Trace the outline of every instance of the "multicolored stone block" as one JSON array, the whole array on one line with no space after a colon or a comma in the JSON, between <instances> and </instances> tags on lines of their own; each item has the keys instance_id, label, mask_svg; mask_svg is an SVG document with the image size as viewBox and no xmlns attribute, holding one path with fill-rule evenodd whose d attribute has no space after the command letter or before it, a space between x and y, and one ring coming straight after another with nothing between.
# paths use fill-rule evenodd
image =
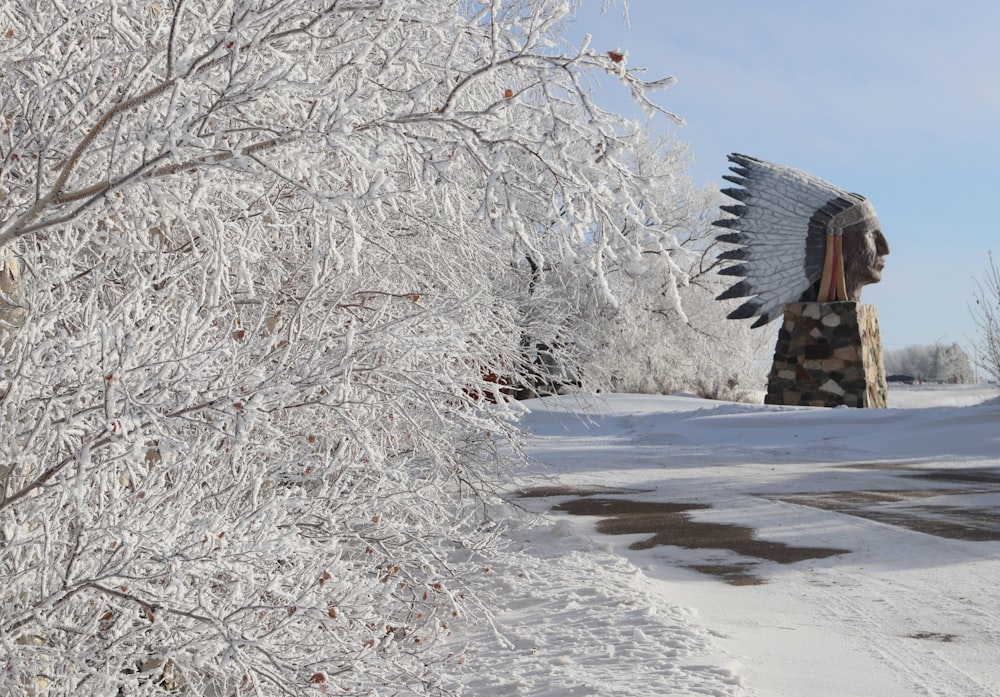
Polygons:
<instances>
[{"instance_id":1,"label":"multicolored stone block","mask_svg":"<svg viewBox=\"0 0 1000 697\"><path fill-rule=\"evenodd\" d=\"M864 408L885 408L887 401L887 390L877 310L874 306L845 301L825 303L814 302L785 304L783 324L778 334L765 403L770 404L825 407L844 406Z\"/></svg>"}]
</instances>

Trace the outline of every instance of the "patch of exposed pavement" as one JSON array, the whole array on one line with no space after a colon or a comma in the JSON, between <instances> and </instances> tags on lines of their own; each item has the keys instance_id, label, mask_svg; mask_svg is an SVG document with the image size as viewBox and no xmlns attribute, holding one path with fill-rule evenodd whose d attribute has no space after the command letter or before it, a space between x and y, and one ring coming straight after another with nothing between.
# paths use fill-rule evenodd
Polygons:
<instances>
[{"instance_id":1,"label":"patch of exposed pavement","mask_svg":"<svg viewBox=\"0 0 1000 697\"><path fill-rule=\"evenodd\" d=\"M1000 470L979 468L948 468L932 469L915 465L889 463L883 466L875 464L857 464L854 468L892 471L911 485L906 488L864 491L805 492L772 497L784 502L853 516L945 538L972 541L1000 541L1000 507L954 505L954 497L1000 493ZM551 509L574 515L598 517L597 532L611 535L640 534L649 536L630 545L630 549L643 550L662 545L705 550L727 550L743 557L785 564L849 553L843 549L797 546L758 539L754 529L744 526L694 520L690 512L710 508L705 504L637 501L621 497L647 492L633 489L601 487L565 487L555 485L524 490L514 494L520 498L575 497L557 504ZM758 563L739 560L687 566L696 571L714 576L732 585L757 585L767 581L754 571ZM931 488L919 488L914 480L944 484ZM911 638L952 641L935 635L915 635ZM948 496L949 504L934 503L933 498Z\"/></svg>"},{"instance_id":2,"label":"patch of exposed pavement","mask_svg":"<svg viewBox=\"0 0 1000 697\"><path fill-rule=\"evenodd\" d=\"M796 546L758 539L752 527L694 520L688 512L710 508L704 504L647 502L618 498L598 497L591 492L583 496L559 503L552 509L574 515L600 517L596 527L598 532L611 535L642 534L650 537L630 544L630 549L643 550L662 545L676 546L688 549L728 550L742 556L785 564L811 559L818 559L849 552L842 549ZM726 563L716 564L698 564L687 567L699 572L715 576L732 585L757 585L766 581L754 573L755 563ZM571 488L546 487L546 494L539 494L536 489L518 493L525 497L554 496L581 496L579 490ZM605 495L618 492L602 490Z\"/></svg>"}]
</instances>

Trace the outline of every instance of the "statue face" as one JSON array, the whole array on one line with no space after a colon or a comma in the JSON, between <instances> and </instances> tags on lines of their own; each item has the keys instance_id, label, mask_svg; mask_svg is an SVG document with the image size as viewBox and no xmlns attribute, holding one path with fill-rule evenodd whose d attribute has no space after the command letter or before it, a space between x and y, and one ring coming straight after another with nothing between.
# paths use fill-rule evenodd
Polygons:
<instances>
[{"instance_id":1,"label":"statue face","mask_svg":"<svg viewBox=\"0 0 1000 697\"><path fill-rule=\"evenodd\" d=\"M889 247L876 219L869 219L844 228L843 239L843 250L845 282L848 300L859 302L862 286L880 281L885 262L883 257L889 254Z\"/></svg>"}]
</instances>

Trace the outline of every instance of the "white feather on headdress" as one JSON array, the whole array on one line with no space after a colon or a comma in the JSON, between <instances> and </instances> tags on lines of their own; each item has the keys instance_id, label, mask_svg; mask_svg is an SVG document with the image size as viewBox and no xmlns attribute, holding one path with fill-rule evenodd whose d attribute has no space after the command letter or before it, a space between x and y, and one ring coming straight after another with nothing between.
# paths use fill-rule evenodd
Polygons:
<instances>
[{"instance_id":1,"label":"white feather on headdress","mask_svg":"<svg viewBox=\"0 0 1000 697\"><path fill-rule=\"evenodd\" d=\"M715 221L714 225L733 230L717 236L717 240L739 246L719 254L719 260L734 260L742 262L722 269L719 274L744 277L722 294L717 299L752 297L727 316L731 319L758 318L752 326L757 327L768 323L780 315L784 304L803 300L802 296L822 276L828 234L839 229L844 216L837 215L856 207L871 208L863 196L845 191L823 180L797 169L735 153L728 156L734 176L726 174L723 178L742 187L722 189L723 194L740 201L740 205L721 206L722 210L734 216Z\"/></svg>"}]
</instances>

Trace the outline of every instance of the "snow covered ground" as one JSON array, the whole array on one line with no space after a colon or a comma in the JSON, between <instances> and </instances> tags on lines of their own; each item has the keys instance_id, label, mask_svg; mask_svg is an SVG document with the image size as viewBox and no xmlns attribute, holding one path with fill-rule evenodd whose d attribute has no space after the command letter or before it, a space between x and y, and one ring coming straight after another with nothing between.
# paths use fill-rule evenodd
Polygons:
<instances>
[{"instance_id":1,"label":"snow covered ground","mask_svg":"<svg viewBox=\"0 0 1000 697\"><path fill-rule=\"evenodd\" d=\"M529 511L545 512L546 524L514 528L514 554L490 570L498 605L496 628L460 638L469 647L460 680L474 696L522 695L543 697L689 695L826 696L1000 696L1000 407L995 386L915 386L891 388L889 410L790 408L705 401L691 396L567 396L527 402L533 469L521 478L519 504Z\"/></svg>"}]
</instances>

